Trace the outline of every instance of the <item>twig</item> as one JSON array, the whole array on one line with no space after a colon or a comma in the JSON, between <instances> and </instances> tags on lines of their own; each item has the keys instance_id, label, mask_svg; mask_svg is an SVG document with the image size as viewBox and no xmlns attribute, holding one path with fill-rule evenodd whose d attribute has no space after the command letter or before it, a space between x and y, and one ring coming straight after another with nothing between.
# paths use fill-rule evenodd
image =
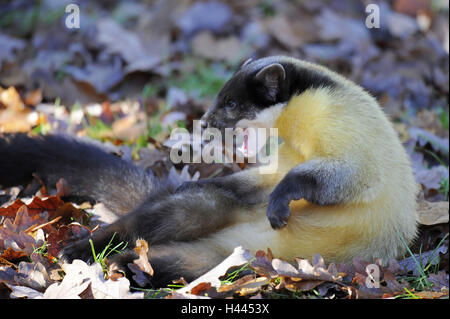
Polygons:
<instances>
[{"instance_id":1,"label":"twig","mask_svg":"<svg viewBox=\"0 0 450 319\"><path fill-rule=\"evenodd\" d=\"M51 224L58 222L62 217L63 216L59 216L54 219L46 223L36 226L30 226L27 230L26 228L25 233L32 232L44 227Z\"/></svg>"}]
</instances>

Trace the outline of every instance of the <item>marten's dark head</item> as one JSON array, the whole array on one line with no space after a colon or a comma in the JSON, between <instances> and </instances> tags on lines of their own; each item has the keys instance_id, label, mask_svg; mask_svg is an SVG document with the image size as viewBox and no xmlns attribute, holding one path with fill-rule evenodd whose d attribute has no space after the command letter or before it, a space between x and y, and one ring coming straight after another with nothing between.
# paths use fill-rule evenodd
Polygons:
<instances>
[{"instance_id":1,"label":"marten's dark head","mask_svg":"<svg viewBox=\"0 0 450 319\"><path fill-rule=\"evenodd\" d=\"M210 126L218 128L233 128L241 120L246 119L250 120L255 119L258 113L264 109L278 103L277 102L280 98L280 90L286 77L286 73L284 67L278 62L271 63L265 59L254 61L249 61L245 63L240 68L223 87L217 96L213 104L207 112L202 118Z\"/></svg>"},{"instance_id":2,"label":"marten's dark head","mask_svg":"<svg viewBox=\"0 0 450 319\"><path fill-rule=\"evenodd\" d=\"M311 87L328 86L333 84L332 80L315 70L299 64L298 60L292 58L280 56L274 56L246 62L240 68L223 87L217 96L213 104L202 119L210 126L222 129L227 128L233 128L237 126L245 128L250 121L255 122L257 127L271 127L282 108L294 94L298 94Z\"/></svg>"}]
</instances>

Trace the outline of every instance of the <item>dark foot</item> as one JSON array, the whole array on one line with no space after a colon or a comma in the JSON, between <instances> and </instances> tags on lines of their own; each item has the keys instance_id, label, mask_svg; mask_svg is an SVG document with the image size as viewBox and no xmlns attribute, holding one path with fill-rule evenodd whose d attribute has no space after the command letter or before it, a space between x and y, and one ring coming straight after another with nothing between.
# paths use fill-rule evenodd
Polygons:
<instances>
[{"instance_id":1,"label":"dark foot","mask_svg":"<svg viewBox=\"0 0 450 319\"><path fill-rule=\"evenodd\" d=\"M70 263L75 259L80 259L86 262L90 263L94 261L94 257L89 240L91 238L89 237L67 245L59 252L58 259L59 259L65 262Z\"/></svg>"},{"instance_id":2,"label":"dark foot","mask_svg":"<svg viewBox=\"0 0 450 319\"><path fill-rule=\"evenodd\" d=\"M290 216L290 212L289 201L282 197L273 198L271 194L270 198L269 203L267 210L267 217L273 229L279 229L287 225L287 222Z\"/></svg>"}]
</instances>

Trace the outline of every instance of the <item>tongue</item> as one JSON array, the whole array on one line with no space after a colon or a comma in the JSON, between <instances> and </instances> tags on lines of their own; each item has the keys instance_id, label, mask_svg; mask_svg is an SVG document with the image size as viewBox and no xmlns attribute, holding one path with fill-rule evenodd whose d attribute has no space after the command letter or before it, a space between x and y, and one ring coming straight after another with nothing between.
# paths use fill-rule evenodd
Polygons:
<instances>
[{"instance_id":1,"label":"tongue","mask_svg":"<svg viewBox=\"0 0 450 319\"><path fill-rule=\"evenodd\" d=\"M248 157L248 135L246 130L244 133L244 139L242 144L238 150L246 157Z\"/></svg>"}]
</instances>

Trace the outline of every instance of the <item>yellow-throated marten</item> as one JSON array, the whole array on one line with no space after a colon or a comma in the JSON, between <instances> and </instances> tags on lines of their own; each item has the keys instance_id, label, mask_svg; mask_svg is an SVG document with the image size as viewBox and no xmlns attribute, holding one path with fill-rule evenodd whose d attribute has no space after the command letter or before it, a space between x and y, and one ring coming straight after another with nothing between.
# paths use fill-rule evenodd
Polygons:
<instances>
[{"instance_id":1,"label":"yellow-throated marten","mask_svg":"<svg viewBox=\"0 0 450 319\"><path fill-rule=\"evenodd\" d=\"M275 256L289 260L295 257L311 258L314 253L319 253L329 262L346 262L357 256L367 259L377 257L386 262L404 251L401 236L409 243L416 235L416 187L410 163L396 133L374 98L357 85L324 67L286 57L270 57L244 63L224 86L203 119L208 125L219 128L230 127L276 127L283 142L278 149L278 170L272 174L259 174L257 167L227 176L187 183L175 190L167 188L151 173L113 156L91 144L60 136L28 137L24 135L6 135L0 138L0 184L7 186L25 182L36 172L46 183L53 184L63 177L71 187L71 195L83 198L95 198L123 217L93 234L92 239L95 247L102 250L116 232L115 240L134 243L137 238L145 238L152 245L148 256L155 270L154 285L161 285L182 276L189 281L209 270L240 245L252 251L269 247ZM89 259L92 252L87 238L64 248L62 256L69 260L76 258ZM121 257L123 262L134 257L131 249Z\"/></svg>"}]
</instances>

